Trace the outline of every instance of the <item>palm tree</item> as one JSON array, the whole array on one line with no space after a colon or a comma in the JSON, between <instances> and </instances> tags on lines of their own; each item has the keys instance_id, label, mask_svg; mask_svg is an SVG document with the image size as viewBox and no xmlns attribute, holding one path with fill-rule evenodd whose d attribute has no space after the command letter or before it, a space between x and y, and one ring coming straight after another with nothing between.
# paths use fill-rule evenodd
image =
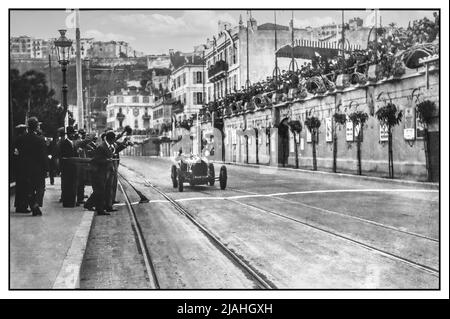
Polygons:
<instances>
[{"instance_id":1,"label":"palm tree","mask_svg":"<svg viewBox=\"0 0 450 319\"><path fill-rule=\"evenodd\" d=\"M392 149L392 128L399 124L402 118L402 111L397 108L391 101L384 106L378 109L376 115L381 125L387 126L388 132L388 158L389 174L389 178L394 178L393 154Z\"/></svg>"},{"instance_id":2,"label":"palm tree","mask_svg":"<svg viewBox=\"0 0 450 319\"><path fill-rule=\"evenodd\" d=\"M363 133L363 128L368 119L368 114L362 111L354 111L353 113L349 114L349 118L352 123L354 128L359 127L359 129L358 134L356 138L357 146L357 161L358 165L357 168L357 174L362 175L361 151L361 145Z\"/></svg>"},{"instance_id":3,"label":"palm tree","mask_svg":"<svg viewBox=\"0 0 450 319\"><path fill-rule=\"evenodd\" d=\"M287 123L290 129L293 134L294 138L294 142L295 160L296 168L299 168L298 151L298 146L296 137L296 133L300 134L302 130L302 126L300 122L297 120L292 120L294 121L290 121Z\"/></svg>"},{"instance_id":4,"label":"palm tree","mask_svg":"<svg viewBox=\"0 0 450 319\"><path fill-rule=\"evenodd\" d=\"M336 111L333 115L333 144L333 172L336 173L337 171L337 128L345 124L346 122L346 115L342 113L339 112L339 106L336 106Z\"/></svg>"},{"instance_id":5,"label":"palm tree","mask_svg":"<svg viewBox=\"0 0 450 319\"><path fill-rule=\"evenodd\" d=\"M436 103L429 100L426 100L421 102L416 105L416 112L420 122L423 126L424 130L424 147L426 164L427 174L427 181L432 181L432 171L430 157L430 148L428 128L432 121L435 116L435 111L437 108Z\"/></svg>"},{"instance_id":6,"label":"palm tree","mask_svg":"<svg viewBox=\"0 0 450 319\"><path fill-rule=\"evenodd\" d=\"M305 124L310 132L312 137L312 145L313 165L313 170L316 171L317 169L316 148L316 139L318 135L318 130L321 124L320 120L316 117L312 116L313 117L307 117L305 121Z\"/></svg>"}]
</instances>

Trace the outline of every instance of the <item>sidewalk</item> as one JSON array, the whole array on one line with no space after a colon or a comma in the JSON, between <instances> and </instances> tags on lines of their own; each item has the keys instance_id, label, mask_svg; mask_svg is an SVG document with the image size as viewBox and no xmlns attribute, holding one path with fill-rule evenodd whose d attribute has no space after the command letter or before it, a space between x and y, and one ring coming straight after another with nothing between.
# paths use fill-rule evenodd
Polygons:
<instances>
[{"instance_id":1,"label":"sidewalk","mask_svg":"<svg viewBox=\"0 0 450 319\"><path fill-rule=\"evenodd\" d=\"M42 210L43 216L35 217L30 214L16 214L14 208L14 194L10 195L10 223L9 244L10 254L9 258L10 264L10 289L50 289L54 288L67 289L79 288L79 272L92 223L94 214L80 207L70 208L63 208L59 202L60 194L60 179L55 177L55 185L49 185L49 179L46 179L46 188ZM85 193L89 195L91 191L91 187L85 187Z\"/></svg>"}]
</instances>

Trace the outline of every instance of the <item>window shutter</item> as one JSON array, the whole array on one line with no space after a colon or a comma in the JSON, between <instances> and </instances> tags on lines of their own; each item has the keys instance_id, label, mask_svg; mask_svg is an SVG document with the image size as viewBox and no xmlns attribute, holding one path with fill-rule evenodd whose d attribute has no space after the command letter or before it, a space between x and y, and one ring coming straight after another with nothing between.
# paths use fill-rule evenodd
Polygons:
<instances>
[{"instance_id":1,"label":"window shutter","mask_svg":"<svg viewBox=\"0 0 450 319\"><path fill-rule=\"evenodd\" d=\"M196 92L193 92L193 104L196 105L197 103L197 97Z\"/></svg>"}]
</instances>

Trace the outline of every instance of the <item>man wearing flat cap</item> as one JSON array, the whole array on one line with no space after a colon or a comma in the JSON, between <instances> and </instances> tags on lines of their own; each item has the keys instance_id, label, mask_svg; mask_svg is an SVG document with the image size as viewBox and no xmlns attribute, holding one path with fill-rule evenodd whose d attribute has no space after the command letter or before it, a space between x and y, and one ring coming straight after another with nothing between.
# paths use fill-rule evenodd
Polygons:
<instances>
[{"instance_id":1,"label":"man wearing flat cap","mask_svg":"<svg viewBox=\"0 0 450 319\"><path fill-rule=\"evenodd\" d=\"M28 121L28 132L24 138L22 149L24 165L24 172L26 176L29 200L28 203L34 216L38 216L42 215L40 208L43 204L43 198L45 190L45 179L48 169L47 152L45 140L43 137L38 134L40 123L36 117L31 117Z\"/></svg>"}]
</instances>

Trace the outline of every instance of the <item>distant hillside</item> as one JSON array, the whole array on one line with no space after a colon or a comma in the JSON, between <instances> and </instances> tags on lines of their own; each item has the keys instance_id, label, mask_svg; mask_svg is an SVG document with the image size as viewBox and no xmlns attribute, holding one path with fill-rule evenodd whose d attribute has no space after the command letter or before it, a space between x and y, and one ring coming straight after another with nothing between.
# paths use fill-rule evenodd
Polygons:
<instances>
[{"instance_id":1,"label":"distant hillside","mask_svg":"<svg viewBox=\"0 0 450 319\"><path fill-rule=\"evenodd\" d=\"M96 97L96 99L91 101L93 104L93 110L104 110L104 100L110 91L121 89L126 86L126 81L140 81L142 77L142 73L147 70L146 57L142 58L125 58L107 59L95 58L91 60L90 73L90 93L91 97ZM10 69L18 69L21 74L29 70L35 70L46 74L47 79L49 86L55 90L55 98L61 101L62 72L58 62L52 61L50 71L48 61L35 59L17 60L10 59ZM68 92L68 104L76 104L76 78L75 63L69 63L67 72ZM83 87L87 87L87 82L86 78L87 72L87 66L83 63Z\"/></svg>"}]
</instances>

